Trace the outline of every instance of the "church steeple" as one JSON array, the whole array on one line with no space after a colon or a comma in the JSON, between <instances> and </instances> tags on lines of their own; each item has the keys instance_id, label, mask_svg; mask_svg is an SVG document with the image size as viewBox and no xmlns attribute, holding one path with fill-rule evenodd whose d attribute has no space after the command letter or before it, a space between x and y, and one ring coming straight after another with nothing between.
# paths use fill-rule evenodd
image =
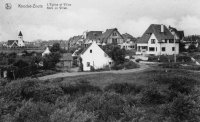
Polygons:
<instances>
[{"instance_id":1,"label":"church steeple","mask_svg":"<svg viewBox=\"0 0 200 122\"><path fill-rule=\"evenodd\" d=\"M23 40L23 36L21 31L20 30L18 37Z\"/></svg>"}]
</instances>

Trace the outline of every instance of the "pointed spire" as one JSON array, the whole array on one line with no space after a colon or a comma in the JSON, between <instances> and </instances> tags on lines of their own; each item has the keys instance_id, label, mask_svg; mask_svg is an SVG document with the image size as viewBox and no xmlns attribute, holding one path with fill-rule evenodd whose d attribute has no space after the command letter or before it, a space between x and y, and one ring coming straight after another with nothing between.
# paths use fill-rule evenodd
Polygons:
<instances>
[{"instance_id":1,"label":"pointed spire","mask_svg":"<svg viewBox=\"0 0 200 122\"><path fill-rule=\"evenodd\" d=\"M23 36L21 31L20 31L18 36Z\"/></svg>"}]
</instances>

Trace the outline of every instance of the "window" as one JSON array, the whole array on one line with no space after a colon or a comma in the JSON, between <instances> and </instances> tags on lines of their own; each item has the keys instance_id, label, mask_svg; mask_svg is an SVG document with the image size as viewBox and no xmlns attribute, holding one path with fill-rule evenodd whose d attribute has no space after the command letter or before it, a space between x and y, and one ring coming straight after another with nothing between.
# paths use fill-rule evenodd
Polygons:
<instances>
[{"instance_id":1,"label":"window","mask_svg":"<svg viewBox=\"0 0 200 122\"><path fill-rule=\"evenodd\" d=\"M92 50L90 50L90 53L92 53Z\"/></svg>"},{"instance_id":2,"label":"window","mask_svg":"<svg viewBox=\"0 0 200 122\"><path fill-rule=\"evenodd\" d=\"M155 48L153 47L149 47L149 51L155 51Z\"/></svg>"},{"instance_id":3,"label":"window","mask_svg":"<svg viewBox=\"0 0 200 122\"><path fill-rule=\"evenodd\" d=\"M87 62L87 67L90 67L90 62Z\"/></svg>"},{"instance_id":4,"label":"window","mask_svg":"<svg viewBox=\"0 0 200 122\"><path fill-rule=\"evenodd\" d=\"M175 47L172 47L172 51L175 51Z\"/></svg>"},{"instance_id":5,"label":"window","mask_svg":"<svg viewBox=\"0 0 200 122\"><path fill-rule=\"evenodd\" d=\"M174 41L175 40L171 39L170 38L169 43L174 43Z\"/></svg>"},{"instance_id":6,"label":"window","mask_svg":"<svg viewBox=\"0 0 200 122\"><path fill-rule=\"evenodd\" d=\"M165 51L165 47L162 47L162 51Z\"/></svg>"},{"instance_id":7,"label":"window","mask_svg":"<svg viewBox=\"0 0 200 122\"><path fill-rule=\"evenodd\" d=\"M151 44L155 44L155 39L151 39Z\"/></svg>"},{"instance_id":8,"label":"window","mask_svg":"<svg viewBox=\"0 0 200 122\"><path fill-rule=\"evenodd\" d=\"M117 44L117 39L113 38L112 41L113 44Z\"/></svg>"},{"instance_id":9,"label":"window","mask_svg":"<svg viewBox=\"0 0 200 122\"><path fill-rule=\"evenodd\" d=\"M117 36L117 33L115 32L114 31L113 36Z\"/></svg>"},{"instance_id":10,"label":"window","mask_svg":"<svg viewBox=\"0 0 200 122\"><path fill-rule=\"evenodd\" d=\"M168 43L168 41L169 40L165 39L165 43Z\"/></svg>"}]
</instances>

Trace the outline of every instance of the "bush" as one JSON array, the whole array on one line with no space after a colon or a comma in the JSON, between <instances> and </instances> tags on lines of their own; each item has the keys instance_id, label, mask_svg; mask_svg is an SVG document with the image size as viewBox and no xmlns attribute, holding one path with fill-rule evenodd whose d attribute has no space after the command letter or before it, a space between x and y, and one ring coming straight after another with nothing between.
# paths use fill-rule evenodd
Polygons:
<instances>
[{"instance_id":1,"label":"bush","mask_svg":"<svg viewBox=\"0 0 200 122\"><path fill-rule=\"evenodd\" d=\"M157 85L153 84L147 87L145 87L145 88L141 94L141 104L148 105L157 105L162 104L166 102L165 99L166 99L164 95L162 94Z\"/></svg>"},{"instance_id":2,"label":"bush","mask_svg":"<svg viewBox=\"0 0 200 122\"><path fill-rule=\"evenodd\" d=\"M46 71L42 71L41 73L35 75L35 77L40 77L53 74L58 73L56 71L52 70L44 70Z\"/></svg>"},{"instance_id":3,"label":"bush","mask_svg":"<svg viewBox=\"0 0 200 122\"><path fill-rule=\"evenodd\" d=\"M180 68L180 64L178 63L162 63L164 64L160 64L158 65L164 68Z\"/></svg>"},{"instance_id":4,"label":"bush","mask_svg":"<svg viewBox=\"0 0 200 122\"><path fill-rule=\"evenodd\" d=\"M169 90L171 91L175 91L176 93L180 93L179 92L184 94L188 94L193 90L194 86L199 84L198 81L195 80L184 76L176 76L164 75L160 75L162 76L158 76L154 78L154 81L159 84L165 84L167 85Z\"/></svg>"},{"instance_id":5,"label":"bush","mask_svg":"<svg viewBox=\"0 0 200 122\"><path fill-rule=\"evenodd\" d=\"M75 84L69 84L61 83L60 86L66 95L67 94L73 95L78 94L82 95L88 92L99 92L103 91L98 87L96 86L92 86L89 82L85 81L81 81Z\"/></svg>"},{"instance_id":6,"label":"bush","mask_svg":"<svg viewBox=\"0 0 200 122\"><path fill-rule=\"evenodd\" d=\"M128 61L130 62L125 62L124 65L126 69L130 69L139 68L139 65L132 61Z\"/></svg>"},{"instance_id":7,"label":"bush","mask_svg":"<svg viewBox=\"0 0 200 122\"><path fill-rule=\"evenodd\" d=\"M173 100L174 101L169 104L164 105L163 111L162 113L165 118L169 118L169 121L178 122L186 121L197 122L200 120L199 115L199 107L196 106L199 106L199 97L197 100L196 97L192 96L179 95L178 97Z\"/></svg>"},{"instance_id":8,"label":"bush","mask_svg":"<svg viewBox=\"0 0 200 122\"><path fill-rule=\"evenodd\" d=\"M35 101L42 101L51 103L55 103L56 99L59 97L64 95L64 93L60 87L52 84L52 85L49 84L45 85L41 84L40 86L35 89L35 91L33 99Z\"/></svg>"},{"instance_id":9,"label":"bush","mask_svg":"<svg viewBox=\"0 0 200 122\"><path fill-rule=\"evenodd\" d=\"M45 103L40 102L36 103L33 102L29 100L30 101L24 102L22 107L17 109L15 113L15 122L49 122L50 120L49 116L52 112L53 108L52 109L52 105Z\"/></svg>"},{"instance_id":10,"label":"bush","mask_svg":"<svg viewBox=\"0 0 200 122\"><path fill-rule=\"evenodd\" d=\"M188 56L178 56L177 58L177 62L188 62L186 63L191 62L192 62L191 58Z\"/></svg>"},{"instance_id":11,"label":"bush","mask_svg":"<svg viewBox=\"0 0 200 122\"><path fill-rule=\"evenodd\" d=\"M78 111L76 107L76 104L72 103L69 103L66 107L59 109L58 109L50 116L51 120L51 122L88 122L95 121L96 117L92 112L82 111Z\"/></svg>"},{"instance_id":12,"label":"bush","mask_svg":"<svg viewBox=\"0 0 200 122\"><path fill-rule=\"evenodd\" d=\"M105 87L104 90L107 91L113 91L117 93L124 94L133 94L131 93L135 94L139 93L141 91L142 87L140 86L136 86L135 84L127 83L115 83L111 84Z\"/></svg>"},{"instance_id":13,"label":"bush","mask_svg":"<svg viewBox=\"0 0 200 122\"><path fill-rule=\"evenodd\" d=\"M120 70L124 68L124 65L122 64L114 64L111 68L111 69L116 70Z\"/></svg>"},{"instance_id":14,"label":"bush","mask_svg":"<svg viewBox=\"0 0 200 122\"><path fill-rule=\"evenodd\" d=\"M139 63L139 62L144 60L140 59L136 59L135 61Z\"/></svg>"},{"instance_id":15,"label":"bush","mask_svg":"<svg viewBox=\"0 0 200 122\"><path fill-rule=\"evenodd\" d=\"M4 89L3 93L4 97L10 100L14 100L14 101L18 100L29 99L33 97L34 95L35 90L38 86L39 88L39 83L37 79L33 79L25 78L27 79L22 79L13 81L7 84Z\"/></svg>"},{"instance_id":16,"label":"bush","mask_svg":"<svg viewBox=\"0 0 200 122\"><path fill-rule=\"evenodd\" d=\"M114 121L119 120L123 117L125 112L124 112L123 108L125 105L125 100L120 95L113 93L105 93L101 95L100 94L98 95L89 94L82 97L77 100L77 106L78 110L92 112L94 112L94 114L97 114L99 122L100 121Z\"/></svg>"}]
</instances>

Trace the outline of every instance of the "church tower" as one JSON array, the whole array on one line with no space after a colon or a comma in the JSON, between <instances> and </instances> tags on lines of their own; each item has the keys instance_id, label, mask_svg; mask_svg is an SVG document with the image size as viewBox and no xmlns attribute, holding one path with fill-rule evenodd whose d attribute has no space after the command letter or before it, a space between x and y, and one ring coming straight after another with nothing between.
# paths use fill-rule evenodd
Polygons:
<instances>
[{"instance_id":1,"label":"church tower","mask_svg":"<svg viewBox=\"0 0 200 122\"><path fill-rule=\"evenodd\" d=\"M19 38L18 41L18 46L20 47L24 47L25 46L22 33L20 30L18 37Z\"/></svg>"},{"instance_id":2,"label":"church tower","mask_svg":"<svg viewBox=\"0 0 200 122\"><path fill-rule=\"evenodd\" d=\"M23 36L21 31L20 31L18 36L19 38L19 39L23 40Z\"/></svg>"}]
</instances>

